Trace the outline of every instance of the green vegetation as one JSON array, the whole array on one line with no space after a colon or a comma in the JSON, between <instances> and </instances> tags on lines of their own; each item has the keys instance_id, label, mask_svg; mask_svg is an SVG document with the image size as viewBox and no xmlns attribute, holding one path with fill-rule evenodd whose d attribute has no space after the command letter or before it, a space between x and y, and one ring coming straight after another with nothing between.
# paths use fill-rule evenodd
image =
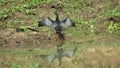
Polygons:
<instances>
[{"instance_id":1,"label":"green vegetation","mask_svg":"<svg viewBox=\"0 0 120 68\"><path fill-rule=\"evenodd\" d=\"M111 34L112 33L120 29L120 25L116 23L114 25L111 21L108 26L108 30Z\"/></svg>"},{"instance_id":2,"label":"green vegetation","mask_svg":"<svg viewBox=\"0 0 120 68\"><path fill-rule=\"evenodd\" d=\"M20 65L13 62L5 62L3 63L7 65L11 67L9 68L19 68L20 66Z\"/></svg>"},{"instance_id":3,"label":"green vegetation","mask_svg":"<svg viewBox=\"0 0 120 68\"><path fill-rule=\"evenodd\" d=\"M3 9L0 14L0 16L1 14L0 19L5 18L10 15L9 14L9 13L19 11L24 11L25 9L26 11L26 13L30 13L30 11L30 10L26 10L26 9L29 8L34 7L41 3L41 2L45 2L48 3L52 1L50 0L33 0L29 1L24 4L16 6L11 7L8 9ZM31 11L32 13L34 10ZM10 1L5 1L8 2Z\"/></svg>"},{"instance_id":4,"label":"green vegetation","mask_svg":"<svg viewBox=\"0 0 120 68\"><path fill-rule=\"evenodd\" d=\"M0 3L0 7L5 5L6 3L10 2L14 2L16 0L1 0Z\"/></svg>"},{"instance_id":5,"label":"green vegetation","mask_svg":"<svg viewBox=\"0 0 120 68\"><path fill-rule=\"evenodd\" d=\"M79 25L84 26L82 27L86 26L85 27L87 26L89 31L91 32L95 32L96 26L94 25L97 21L98 20L106 18L106 17L109 18L116 16L119 16L120 14L119 9L118 11L119 6L118 6L115 8L111 10L109 6L110 6L110 2L106 3L106 2L102 4L99 0L95 2L97 3L100 2L100 3L98 3L102 5L98 6L100 7L98 8L102 10L98 12L95 18L88 18L90 19L86 21L83 17L80 17L78 16L82 14L79 14L79 13L84 13L84 12L89 15L90 13L90 16L95 15L93 14L97 12L98 11L94 8L92 7L94 7L93 2L92 0L88 1L89 0L82 0L78 1L71 1L71 3L67 2L69 3L65 3L68 1L61 1L57 2L59 3L59 8L63 9L67 14L68 15L73 19L73 21ZM33 17L33 22L32 20L33 24L32 22L31 27L32 25L36 27L35 24L37 25L37 22L34 20L35 16L29 16L32 15L36 15L36 14L40 8L38 8L38 4L39 5L42 3L50 3L53 1L49 0L37 0L25 1L21 0L20 2L22 2L22 4L15 6L5 9L4 8L1 12L0 10L0 18L1 20L5 20L6 18L10 16L11 13L17 12L21 12L27 14L28 17ZM16 26L16 25L18 22L17 18L16 18L12 20L7 20L6 22L8 23L4 26L6 26L6 28L8 28ZM111 33L111 29L112 31L115 30L115 31L120 28L116 28L116 27L115 25L115 29L110 27L112 26L110 25L111 23L107 25L105 26L109 26L108 27L107 31ZM3 1L1 0L0 4L1 2L1 4L9 2L16 2L13 0L9 0ZM23 23L26 21L20 20L19 21L19 22L23 22ZM75 13L78 13L78 14L78 15L75 15ZM56 10L58 9L53 9ZM118 23L117 26L119 25ZM106 12L103 12L104 11ZM1 28L2 30L2 27Z\"/></svg>"}]
</instances>

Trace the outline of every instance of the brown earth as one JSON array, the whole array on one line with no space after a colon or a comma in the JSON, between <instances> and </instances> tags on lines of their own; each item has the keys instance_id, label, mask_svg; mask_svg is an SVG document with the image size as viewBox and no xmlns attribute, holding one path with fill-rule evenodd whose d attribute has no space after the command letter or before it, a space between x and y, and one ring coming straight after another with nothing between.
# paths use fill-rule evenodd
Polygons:
<instances>
[{"instance_id":1,"label":"brown earth","mask_svg":"<svg viewBox=\"0 0 120 68\"><path fill-rule=\"evenodd\" d=\"M7 28L9 29L0 30L0 49L18 49L23 48L27 49L37 47L44 47L42 46L47 47L54 47L56 45L61 44L59 42L61 41L58 39L58 35L54 33L50 35L45 34L41 32L27 32L29 33L21 32L16 32L16 29L11 28ZM65 36L66 41L68 37L69 36Z\"/></svg>"}]
</instances>

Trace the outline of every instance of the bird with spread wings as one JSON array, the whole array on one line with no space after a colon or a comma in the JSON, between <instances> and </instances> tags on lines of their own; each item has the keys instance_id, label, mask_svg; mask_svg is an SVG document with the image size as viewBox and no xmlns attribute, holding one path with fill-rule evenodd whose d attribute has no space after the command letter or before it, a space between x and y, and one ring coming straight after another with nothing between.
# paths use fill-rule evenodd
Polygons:
<instances>
[{"instance_id":1,"label":"bird with spread wings","mask_svg":"<svg viewBox=\"0 0 120 68\"><path fill-rule=\"evenodd\" d=\"M59 16L57 12L55 12L56 17L55 21L51 20L51 18L49 17L46 18L41 21L40 20L38 25L39 27L43 26L47 26L51 28L54 28L56 31L56 33L59 33L63 31L62 27L63 28L67 28L71 26L75 27L75 23L69 18L64 19L66 20L61 21L59 20Z\"/></svg>"}]
</instances>

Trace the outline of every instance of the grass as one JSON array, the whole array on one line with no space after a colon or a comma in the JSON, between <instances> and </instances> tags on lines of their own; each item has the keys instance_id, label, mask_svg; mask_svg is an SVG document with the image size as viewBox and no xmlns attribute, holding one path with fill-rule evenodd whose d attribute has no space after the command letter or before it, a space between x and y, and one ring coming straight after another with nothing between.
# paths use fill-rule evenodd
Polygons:
<instances>
[{"instance_id":1,"label":"grass","mask_svg":"<svg viewBox=\"0 0 120 68\"><path fill-rule=\"evenodd\" d=\"M90 31L93 32L94 32L95 27L94 24L96 21L96 20L105 18L106 17L110 17L108 18L118 15L120 15L119 11L116 9L120 7L118 5L114 10L110 10L108 6L109 6L110 3L109 2L105 4L106 3L101 4L100 8L104 11L103 9L106 8L108 8L108 10L105 10L107 11L103 13L101 10L101 12L97 14L96 18L93 18L92 20L92 18L87 21L84 20L84 18L78 17L76 19L76 15L73 13L78 13L79 9L81 11L79 12L86 10L85 12L89 12L87 13L93 15L94 12L95 14L96 10L92 7L88 5L92 5L92 2L94 1L86 1L88 0L84 1L82 0L80 1L76 1L70 4L68 4L64 1L62 1L59 3L63 6L64 10L67 14L68 15L73 19L73 21L79 24L79 23L83 23L80 25L87 26L85 25L89 26ZM23 13L28 14L29 17L31 14L35 14L37 9L39 9L35 7L40 4L42 2L49 3L52 1L50 0L31 0L33 1L29 1L17 6L14 6L7 9L2 9L4 10L0 11L0 19L4 19L8 17L10 13L19 11L21 12L25 12ZM15 18L15 24L14 21L8 21L8 24L6 24L6 29L7 27L9 28L13 26L15 26L16 23L17 25L16 20ZM9 24L9 23L13 23L14 24ZM8 2L10 1L5 1ZM34 6L35 8L33 9ZM33 23L32 25L34 25ZM76 4L73 4L74 3ZM79 14L78 15L79 17ZM2 27L1 28L2 30Z\"/></svg>"},{"instance_id":2,"label":"grass","mask_svg":"<svg viewBox=\"0 0 120 68\"><path fill-rule=\"evenodd\" d=\"M20 65L13 62L5 62L3 63L10 66L10 68L19 68L20 66Z\"/></svg>"},{"instance_id":3,"label":"grass","mask_svg":"<svg viewBox=\"0 0 120 68\"><path fill-rule=\"evenodd\" d=\"M6 3L10 2L14 2L16 0L1 0L0 3L0 7L4 6Z\"/></svg>"},{"instance_id":4,"label":"grass","mask_svg":"<svg viewBox=\"0 0 120 68\"><path fill-rule=\"evenodd\" d=\"M24 9L26 13L30 13L36 11L34 10L30 11L30 10L26 8L29 8L34 7L41 3L41 2L45 2L48 3L52 1L50 0L42 0L44 1L40 0L31 0L33 1L29 1L24 4L16 6L11 7L8 9L3 9L0 13L1 17L0 15L0 19L5 18L9 16L9 13L19 11L24 11ZM8 0L7 2L9 2ZM26 9L27 9L27 10L26 11Z\"/></svg>"}]
</instances>

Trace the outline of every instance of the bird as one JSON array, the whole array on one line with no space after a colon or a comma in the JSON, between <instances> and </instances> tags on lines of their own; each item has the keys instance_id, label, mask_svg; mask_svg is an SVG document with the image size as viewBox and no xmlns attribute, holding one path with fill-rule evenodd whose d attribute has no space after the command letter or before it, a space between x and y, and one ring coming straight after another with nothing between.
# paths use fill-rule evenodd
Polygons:
<instances>
[{"instance_id":1,"label":"bird","mask_svg":"<svg viewBox=\"0 0 120 68\"><path fill-rule=\"evenodd\" d=\"M45 26L49 26L47 27L54 28L56 32L56 33L60 33L64 30L61 28L66 28L71 27L69 26L75 27L75 24L68 16L65 20L61 21L59 19L59 14L56 12L55 11L56 19L54 21L50 19L52 18L48 17L44 19L43 20L38 22L38 27Z\"/></svg>"},{"instance_id":2,"label":"bird","mask_svg":"<svg viewBox=\"0 0 120 68\"><path fill-rule=\"evenodd\" d=\"M49 55L40 55L40 56L43 60L48 62L52 62L56 59L58 58L59 62L60 62L59 65L63 64L62 63L62 58L65 57L71 58L75 53L77 49L77 48L76 46L73 50L69 51L63 51L65 50L61 47L60 46L57 50L57 53Z\"/></svg>"}]
</instances>

